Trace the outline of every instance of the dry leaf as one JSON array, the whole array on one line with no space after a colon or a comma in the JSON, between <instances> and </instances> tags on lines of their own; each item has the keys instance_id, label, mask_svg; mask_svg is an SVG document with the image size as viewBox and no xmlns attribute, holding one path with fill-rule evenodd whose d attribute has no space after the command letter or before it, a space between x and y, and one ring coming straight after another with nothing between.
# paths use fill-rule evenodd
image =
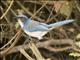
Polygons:
<instances>
[{"instance_id":1,"label":"dry leaf","mask_svg":"<svg viewBox=\"0 0 80 60\"><path fill-rule=\"evenodd\" d=\"M64 1L54 1L53 4L54 2L54 7L56 12L58 12L62 6L64 2L65 4L65 1Z\"/></svg>"},{"instance_id":2,"label":"dry leaf","mask_svg":"<svg viewBox=\"0 0 80 60\"><path fill-rule=\"evenodd\" d=\"M80 34L79 33L76 37L78 40L80 38Z\"/></svg>"},{"instance_id":3,"label":"dry leaf","mask_svg":"<svg viewBox=\"0 0 80 60\"><path fill-rule=\"evenodd\" d=\"M66 1L64 5L63 3L63 5L60 9L60 13L68 17L71 15L72 7L72 3L67 1Z\"/></svg>"}]
</instances>

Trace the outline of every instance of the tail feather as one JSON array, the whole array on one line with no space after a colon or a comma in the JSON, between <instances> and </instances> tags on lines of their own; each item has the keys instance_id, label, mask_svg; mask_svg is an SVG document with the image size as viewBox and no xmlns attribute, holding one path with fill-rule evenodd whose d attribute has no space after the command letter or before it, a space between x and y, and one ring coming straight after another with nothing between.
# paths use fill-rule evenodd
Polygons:
<instances>
[{"instance_id":1,"label":"tail feather","mask_svg":"<svg viewBox=\"0 0 80 60\"><path fill-rule=\"evenodd\" d=\"M71 20L67 20L54 23L48 25L48 27L53 27L54 28L59 27L66 24L72 23L74 20L72 18Z\"/></svg>"}]
</instances>

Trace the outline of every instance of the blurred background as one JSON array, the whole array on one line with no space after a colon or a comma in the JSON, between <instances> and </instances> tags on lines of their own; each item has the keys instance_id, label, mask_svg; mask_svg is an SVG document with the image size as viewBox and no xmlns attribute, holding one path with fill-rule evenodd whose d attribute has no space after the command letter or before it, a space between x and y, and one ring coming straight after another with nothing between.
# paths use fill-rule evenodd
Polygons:
<instances>
[{"instance_id":1,"label":"blurred background","mask_svg":"<svg viewBox=\"0 0 80 60\"><path fill-rule=\"evenodd\" d=\"M12 1L8 0L4 1L5 0L1 0L0 3L0 59L3 60L3 59L6 60L20 60L24 59L24 60L28 59L26 60L32 60L30 59L35 60L80 60L80 40L79 42L80 38L80 1L78 0L69 1L69 0L64 1L60 0L56 1L52 0L51 1L47 0L17 0L18 1L14 0L10 0ZM25 34L18 23L16 19L13 18L18 15L21 14L23 14L34 20L45 23L49 24L50 23L54 23L60 21L66 20L73 19L76 21L70 24L65 25L54 29L44 36L44 39L43 39L39 41L38 39L31 37L30 37L26 34ZM32 42L32 43L34 44L30 45L28 44ZM37 51L35 52L33 51ZM38 54L37 52L38 51Z\"/></svg>"}]
</instances>

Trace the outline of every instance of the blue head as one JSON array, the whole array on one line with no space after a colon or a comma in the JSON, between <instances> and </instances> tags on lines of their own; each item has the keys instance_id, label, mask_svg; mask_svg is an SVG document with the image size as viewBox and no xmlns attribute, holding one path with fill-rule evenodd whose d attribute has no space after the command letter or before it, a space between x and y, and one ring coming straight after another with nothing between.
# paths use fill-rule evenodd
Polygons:
<instances>
[{"instance_id":1,"label":"blue head","mask_svg":"<svg viewBox=\"0 0 80 60\"><path fill-rule=\"evenodd\" d=\"M28 17L24 15L19 15L15 17L17 20L19 19L23 21L28 20Z\"/></svg>"},{"instance_id":2,"label":"blue head","mask_svg":"<svg viewBox=\"0 0 80 60\"><path fill-rule=\"evenodd\" d=\"M24 24L29 20L27 16L23 15L19 15L15 17L18 21L21 26L23 27Z\"/></svg>"}]
</instances>

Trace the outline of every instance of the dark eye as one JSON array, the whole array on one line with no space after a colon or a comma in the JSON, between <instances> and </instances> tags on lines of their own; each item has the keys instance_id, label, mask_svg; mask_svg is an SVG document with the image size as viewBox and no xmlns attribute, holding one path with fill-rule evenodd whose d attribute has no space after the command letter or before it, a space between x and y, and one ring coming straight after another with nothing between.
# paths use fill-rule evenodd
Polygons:
<instances>
[{"instance_id":1,"label":"dark eye","mask_svg":"<svg viewBox=\"0 0 80 60\"><path fill-rule=\"evenodd\" d=\"M23 17L19 19L23 22L27 21L25 19L25 18L24 19Z\"/></svg>"}]
</instances>

